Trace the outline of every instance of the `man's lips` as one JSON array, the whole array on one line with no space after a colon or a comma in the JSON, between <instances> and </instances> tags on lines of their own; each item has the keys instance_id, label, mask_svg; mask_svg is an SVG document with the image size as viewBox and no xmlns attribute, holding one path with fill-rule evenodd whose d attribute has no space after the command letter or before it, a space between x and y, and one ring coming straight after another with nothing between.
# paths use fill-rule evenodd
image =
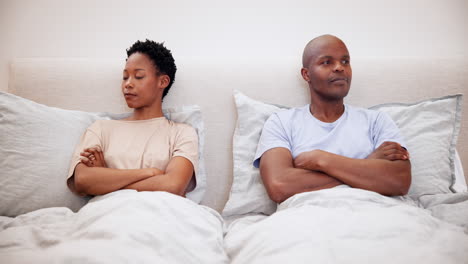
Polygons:
<instances>
[{"instance_id":1,"label":"man's lips","mask_svg":"<svg viewBox=\"0 0 468 264\"><path fill-rule=\"evenodd\" d=\"M331 83L340 82L348 82L348 78L344 77L336 77L338 78L333 78L329 79L330 84Z\"/></svg>"}]
</instances>

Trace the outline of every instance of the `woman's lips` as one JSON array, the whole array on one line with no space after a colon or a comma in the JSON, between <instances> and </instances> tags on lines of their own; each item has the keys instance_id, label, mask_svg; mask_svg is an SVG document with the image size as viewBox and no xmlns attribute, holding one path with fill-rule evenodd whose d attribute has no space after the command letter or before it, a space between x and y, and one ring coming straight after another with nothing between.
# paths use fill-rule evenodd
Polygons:
<instances>
[{"instance_id":1,"label":"woman's lips","mask_svg":"<svg viewBox=\"0 0 468 264\"><path fill-rule=\"evenodd\" d=\"M125 99L132 99L136 97L136 95L134 94L124 94Z\"/></svg>"}]
</instances>

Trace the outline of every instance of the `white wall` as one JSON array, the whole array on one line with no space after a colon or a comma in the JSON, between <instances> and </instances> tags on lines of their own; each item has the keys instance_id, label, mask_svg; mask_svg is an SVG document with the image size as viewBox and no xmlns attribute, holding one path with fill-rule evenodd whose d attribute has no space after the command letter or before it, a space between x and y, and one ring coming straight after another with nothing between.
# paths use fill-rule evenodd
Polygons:
<instances>
[{"instance_id":1,"label":"white wall","mask_svg":"<svg viewBox=\"0 0 468 264\"><path fill-rule=\"evenodd\" d=\"M306 42L319 34L332 33L345 40L353 57L396 56L432 56L437 57L468 56L468 0L404 0L382 1L367 0L351 1L323 1L305 0L274 1L262 0L219 1L213 0L183 1L160 1L84 0L80 1L64 0L0 0L0 89L6 90L8 63L11 58L19 57L124 57L126 49L137 39L147 38L165 42L176 56L202 57L206 59L227 59L231 57L245 56L257 60L267 57L299 56Z\"/></svg>"},{"instance_id":2,"label":"white wall","mask_svg":"<svg viewBox=\"0 0 468 264\"><path fill-rule=\"evenodd\" d=\"M176 57L191 57L219 61L219 66L228 68L231 59L242 57L258 61L265 60L265 68L272 61L287 57L297 58L299 62L303 47L313 37L326 33L337 35L345 41L353 57L464 57L468 59L468 0L395 0L391 1L365 0L352 1L340 0L335 1L297 0L280 1L252 0L224 1L208 0L188 1L100 0L65 1L53 0L0 0L0 90L6 90L8 83L8 66L11 59L19 57L84 57L125 58L125 51L135 40L148 38L158 41L165 41ZM462 157L462 162L468 165L468 157Z\"/></svg>"}]
</instances>

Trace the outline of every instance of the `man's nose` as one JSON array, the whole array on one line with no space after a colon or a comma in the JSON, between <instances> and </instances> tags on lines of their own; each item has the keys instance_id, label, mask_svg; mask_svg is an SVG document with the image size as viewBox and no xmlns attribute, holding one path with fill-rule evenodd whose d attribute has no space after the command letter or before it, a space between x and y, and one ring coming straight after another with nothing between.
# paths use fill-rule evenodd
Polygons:
<instances>
[{"instance_id":1,"label":"man's nose","mask_svg":"<svg viewBox=\"0 0 468 264\"><path fill-rule=\"evenodd\" d=\"M340 72L344 71L344 68L342 64L340 63L342 62L336 62L334 66L334 71L336 72Z\"/></svg>"}]
</instances>

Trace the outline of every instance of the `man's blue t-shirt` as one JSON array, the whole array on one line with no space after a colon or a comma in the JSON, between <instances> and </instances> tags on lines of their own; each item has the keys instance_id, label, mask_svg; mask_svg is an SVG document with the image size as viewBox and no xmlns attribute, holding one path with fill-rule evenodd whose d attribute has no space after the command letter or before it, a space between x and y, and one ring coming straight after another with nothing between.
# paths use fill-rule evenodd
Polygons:
<instances>
[{"instance_id":1,"label":"man's blue t-shirt","mask_svg":"<svg viewBox=\"0 0 468 264\"><path fill-rule=\"evenodd\" d=\"M261 156L268 150L273 148L280 147L288 149L291 153L293 158L296 158L300 153L317 149L329 152L351 158L364 159L384 142L389 141L396 142L405 147L403 139L398 128L391 118L385 113L367 109L350 106L346 104L344 112L340 118L332 123L326 123L317 119L310 113L308 105L302 107L285 110L272 114L265 123L257 148L254 161L254 166L258 168Z\"/></svg>"}]
</instances>

